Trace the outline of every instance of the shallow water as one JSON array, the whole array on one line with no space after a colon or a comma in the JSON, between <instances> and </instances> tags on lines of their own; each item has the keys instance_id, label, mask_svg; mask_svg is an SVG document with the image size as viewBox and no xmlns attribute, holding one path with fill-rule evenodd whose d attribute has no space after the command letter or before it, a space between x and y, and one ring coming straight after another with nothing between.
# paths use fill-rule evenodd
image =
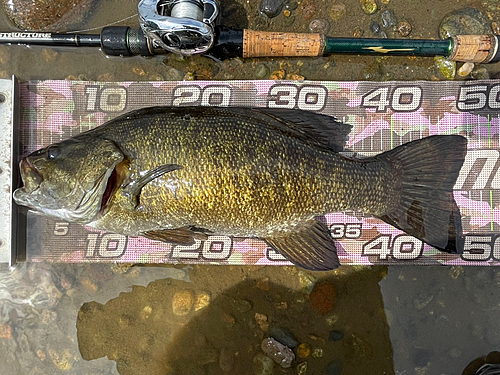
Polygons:
<instances>
[{"instance_id":1,"label":"shallow water","mask_svg":"<svg viewBox=\"0 0 500 375\"><path fill-rule=\"evenodd\" d=\"M339 374L339 365L343 368L342 374L460 374L470 361L498 348L500 341L500 274L495 267L422 267L416 266L364 267L343 267L333 272L312 273L292 267L167 266L153 267L101 264L34 264L0 268L0 373L5 374L223 374L223 368L234 374L252 374L262 361L260 343L271 331L286 328L302 346L301 355L288 370L274 365L273 374L296 374L307 363L307 374ZM200 79L255 79L255 66L262 63L270 73L280 68L308 79L335 80L427 80L444 79L430 58L339 56L313 59L229 60L220 65L200 57L159 56L154 58L107 58L97 50L62 51L36 47L0 46L0 76L7 78L13 73L22 80L72 78L113 81L178 79L188 72ZM413 26L412 37L438 37L438 23L448 11L476 4L494 19L500 20L500 10L495 0L476 3L465 1L448 2L392 0L381 9L393 9L397 19L407 19ZM381 10L372 16L364 15L358 1L346 2L346 15L331 25L329 36L350 36L358 26L368 37L370 24L380 18ZM71 27L80 30L104 25L136 13L136 2L102 0L87 23ZM294 11L295 21L291 26L282 14L269 23L257 14L257 2L241 2L251 28L305 32L309 22L301 17L301 7ZM340 1L320 1L312 3L317 14L328 14L332 4ZM486 67L491 77L500 71L499 64ZM10 29L4 16L1 30ZM136 19L122 23L136 27Z\"/></svg>"}]
</instances>

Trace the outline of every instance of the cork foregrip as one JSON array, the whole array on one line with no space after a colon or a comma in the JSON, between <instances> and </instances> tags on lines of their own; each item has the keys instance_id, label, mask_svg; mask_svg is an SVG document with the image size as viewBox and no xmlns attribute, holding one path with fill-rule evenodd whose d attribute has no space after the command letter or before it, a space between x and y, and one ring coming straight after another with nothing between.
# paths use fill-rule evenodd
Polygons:
<instances>
[{"instance_id":1,"label":"cork foregrip","mask_svg":"<svg viewBox=\"0 0 500 375\"><path fill-rule=\"evenodd\" d=\"M248 30L244 30L243 41L243 57L268 57L281 56L285 57L300 56L322 56L324 49L324 36L320 34L269 32Z\"/></svg>"},{"instance_id":2,"label":"cork foregrip","mask_svg":"<svg viewBox=\"0 0 500 375\"><path fill-rule=\"evenodd\" d=\"M497 39L493 36L487 35L460 35L453 37L453 50L449 57L449 60L464 62L469 62L486 63L491 61L496 55L498 47Z\"/></svg>"}]
</instances>

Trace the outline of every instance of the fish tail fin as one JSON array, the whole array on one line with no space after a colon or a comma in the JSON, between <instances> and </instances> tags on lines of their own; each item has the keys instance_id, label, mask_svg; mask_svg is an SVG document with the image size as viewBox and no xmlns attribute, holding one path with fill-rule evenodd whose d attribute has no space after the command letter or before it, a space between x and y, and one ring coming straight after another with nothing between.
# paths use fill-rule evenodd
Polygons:
<instances>
[{"instance_id":1,"label":"fish tail fin","mask_svg":"<svg viewBox=\"0 0 500 375\"><path fill-rule=\"evenodd\" d=\"M463 240L461 220L461 215L457 204L453 196L453 187L456 181L465 158L467 150L467 139L458 135L437 135L414 141L377 156L378 159L384 159L397 171L394 175L399 176L396 187L400 194L400 198L381 219L432 246L440 250L452 253L461 252L463 248Z\"/></svg>"}]
</instances>

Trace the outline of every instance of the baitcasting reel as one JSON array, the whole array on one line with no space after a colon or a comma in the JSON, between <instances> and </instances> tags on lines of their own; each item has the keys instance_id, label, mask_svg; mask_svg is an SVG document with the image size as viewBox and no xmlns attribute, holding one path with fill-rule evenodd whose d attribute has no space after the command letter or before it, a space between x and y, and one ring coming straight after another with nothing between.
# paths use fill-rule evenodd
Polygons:
<instances>
[{"instance_id":1,"label":"baitcasting reel","mask_svg":"<svg viewBox=\"0 0 500 375\"><path fill-rule=\"evenodd\" d=\"M208 51L214 43L215 37L214 27L219 12L218 3L214 0L141 0L138 6L139 19L141 27L146 37L151 40L159 47L171 52L186 55L201 53Z\"/></svg>"}]
</instances>

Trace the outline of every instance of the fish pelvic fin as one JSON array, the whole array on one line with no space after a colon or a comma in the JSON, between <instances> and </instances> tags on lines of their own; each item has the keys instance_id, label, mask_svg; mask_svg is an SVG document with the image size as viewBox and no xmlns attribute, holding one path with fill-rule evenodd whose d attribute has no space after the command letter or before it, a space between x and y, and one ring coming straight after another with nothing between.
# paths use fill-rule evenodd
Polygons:
<instances>
[{"instance_id":1,"label":"fish pelvic fin","mask_svg":"<svg viewBox=\"0 0 500 375\"><path fill-rule=\"evenodd\" d=\"M377 159L384 159L392 166L397 179L396 188L400 193L400 199L394 203L390 211L380 217L380 219L438 249L450 253L463 252L463 237L460 211L453 195L453 188L465 159L467 148L467 139L458 135L436 135L405 144L385 153L376 156Z\"/></svg>"},{"instance_id":2,"label":"fish pelvic fin","mask_svg":"<svg viewBox=\"0 0 500 375\"><path fill-rule=\"evenodd\" d=\"M329 230L325 224L319 221L312 219L298 225L292 232L288 232L270 237L264 239L270 246L296 265L309 270L320 271L332 270L338 268L340 264L337 254L335 243L330 234Z\"/></svg>"},{"instance_id":3,"label":"fish pelvic fin","mask_svg":"<svg viewBox=\"0 0 500 375\"><path fill-rule=\"evenodd\" d=\"M163 242L179 244L180 245L193 245L196 239L201 240L206 240L208 237L206 233L201 229L196 228L192 227L181 227L183 228L169 229L163 229L159 230L142 232L140 235L149 239Z\"/></svg>"}]
</instances>

